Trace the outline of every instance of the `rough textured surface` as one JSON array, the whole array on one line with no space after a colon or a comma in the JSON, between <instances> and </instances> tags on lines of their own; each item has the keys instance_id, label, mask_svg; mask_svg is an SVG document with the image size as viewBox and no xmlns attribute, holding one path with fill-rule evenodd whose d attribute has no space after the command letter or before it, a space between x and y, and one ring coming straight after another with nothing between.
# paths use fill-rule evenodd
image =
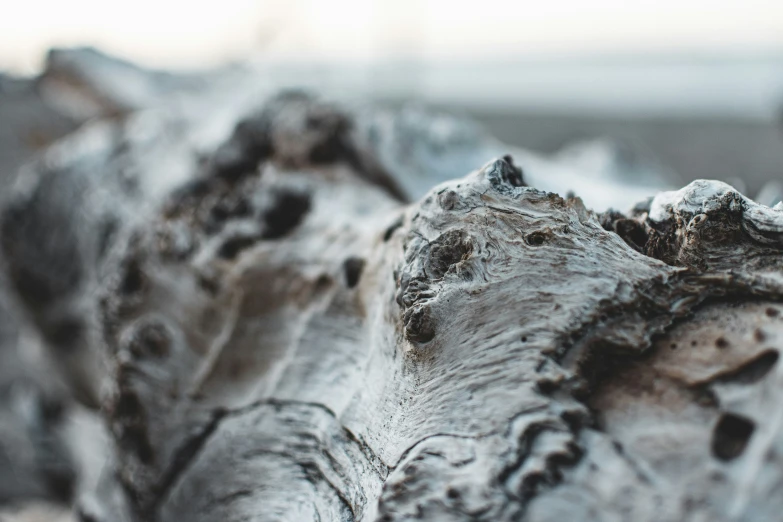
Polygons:
<instances>
[{"instance_id":1,"label":"rough textured surface","mask_svg":"<svg viewBox=\"0 0 783 522\"><path fill-rule=\"evenodd\" d=\"M781 290L778 273L706 273L672 267L627 247L618 235L607 232L581 202L525 187L521 169L508 158L495 160L469 177L436 187L420 202L400 212L384 192L339 168L311 165L306 173L268 165L219 198L175 200L177 211L164 213L131 245L119 281L105 307L110 343L117 355L117 386L112 405L114 433L123 451L123 481L143 516L175 521L184 511L192 520L300 519L556 520L564 511L577 518L592 510L601 521L615 516L654 520L716 515L722 508L694 509L686 496L659 500L683 478L674 473L666 486L651 487L642 471L646 458L680 460L676 450L662 457L644 448L630 458L602 416L617 408L589 398L650 353L652 339L683 319L706 298L775 299ZM698 423L706 455L721 462L739 451L734 416L715 428L712 443L706 421ZM759 373L777 357L748 351L717 370L695 365L691 372ZM281 195L299 194L286 206L302 214L287 231L270 235L264 231ZM215 203L247 198L242 214L229 217L216 232L198 217L213 214ZM591 492L595 472L581 469L590 458L599 458L606 476L608 491ZM161 230L179 230L193 247L172 256ZM686 397L696 409L710 392L701 388ZM631 493L639 498L627 507L617 500ZM712 255L710 242L697 244L704 257ZM212 479L225 466L233 477ZM561 499L579 485L581 497ZM766 209L772 227L782 217ZM678 407L661 396L664 409ZM644 422L661 423L652 412Z\"/></svg>"},{"instance_id":2,"label":"rough textured surface","mask_svg":"<svg viewBox=\"0 0 783 522\"><path fill-rule=\"evenodd\" d=\"M58 370L60 395L69 406L61 418L49 411L46 401L2 396L0 448L35 444L30 456L57 448L63 430L97 443L100 463L87 465L88 448L72 446L56 451L70 476L67 496L81 520L145 522L271 520L370 521L775 520L780 510L780 375L783 209L759 206L722 183L700 181L637 206L627 214L611 211L596 215L580 199L534 189L553 166L528 154L502 155L465 166L491 147L409 114L356 116L300 93L286 93L257 109L206 115L155 110L96 123L55 146L25 170L29 178L3 213L0 241L12 291L5 307L26 319L0 322L3 360L18 361L24 327ZM40 479L64 476L20 460L25 493L0 484L9 501L53 495ZM431 168L458 178L438 185L410 204L417 173ZM25 439L16 432L29 425L47 437ZM102 423L70 399L99 410Z\"/></svg>"}]
</instances>

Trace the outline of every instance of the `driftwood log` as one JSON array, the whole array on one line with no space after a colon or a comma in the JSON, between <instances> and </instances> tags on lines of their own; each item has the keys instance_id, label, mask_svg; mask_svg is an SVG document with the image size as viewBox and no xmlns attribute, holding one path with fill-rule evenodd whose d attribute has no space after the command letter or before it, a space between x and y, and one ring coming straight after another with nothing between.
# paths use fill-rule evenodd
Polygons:
<instances>
[{"instance_id":1,"label":"driftwood log","mask_svg":"<svg viewBox=\"0 0 783 522\"><path fill-rule=\"evenodd\" d=\"M783 339L783 208L759 206L724 183L700 180L622 211L593 212L577 196L565 197L527 185L541 175L539 160L499 155L465 166L492 146L440 141L432 129L390 140L395 130L299 93L287 93L242 116L228 137L194 154L199 118L145 113L87 128L56 146L29 167L29 180L10 200L2 219L2 245L10 296L62 380L34 396L73 396L65 413L43 398L29 402L26 427L49 436L30 451L64 456L55 471L32 466L32 475L58 481L41 490L33 477L25 496L46 496L46 490L74 503L81 521L177 522L262 521L777 521L783 512L783 368L777 364ZM77 407L104 421L111 444L94 443L102 458L98 477L79 479L73 451L59 451L58 420ZM422 170L439 170L448 162L458 170L415 202L406 201ZM0 482L8 498L21 495Z\"/></svg>"}]
</instances>

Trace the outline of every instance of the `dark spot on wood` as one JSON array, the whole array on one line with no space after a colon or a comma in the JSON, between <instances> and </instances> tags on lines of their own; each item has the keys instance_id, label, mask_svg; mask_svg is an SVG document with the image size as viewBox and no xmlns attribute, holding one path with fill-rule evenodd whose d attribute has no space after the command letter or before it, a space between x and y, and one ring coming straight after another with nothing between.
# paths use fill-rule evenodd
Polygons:
<instances>
[{"instance_id":1,"label":"dark spot on wood","mask_svg":"<svg viewBox=\"0 0 783 522\"><path fill-rule=\"evenodd\" d=\"M239 218L249 216L252 211L251 206L246 197L242 196L238 197L226 197L222 198L209 210L209 214L205 228L208 233L214 233L220 230L226 220L233 218Z\"/></svg>"},{"instance_id":2,"label":"dark spot on wood","mask_svg":"<svg viewBox=\"0 0 783 522\"><path fill-rule=\"evenodd\" d=\"M406 309L403 315L403 319L405 326L405 334L407 339L414 342L424 343L431 341L434 337L435 333L435 329L429 308L425 306L417 306Z\"/></svg>"},{"instance_id":3,"label":"dark spot on wood","mask_svg":"<svg viewBox=\"0 0 783 522\"><path fill-rule=\"evenodd\" d=\"M460 230L450 230L442 234L431 243L427 264L427 271L431 278L438 279L442 278L451 267L468 258L472 250L472 245L466 234Z\"/></svg>"},{"instance_id":4,"label":"dark spot on wood","mask_svg":"<svg viewBox=\"0 0 783 522\"><path fill-rule=\"evenodd\" d=\"M712 438L711 449L714 456L720 460L725 461L730 461L740 456L744 451L753 433L755 426L753 422L745 417L730 413L723 413L714 429Z\"/></svg>"},{"instance_id":5,"label":"dark spot on wood","mask_svg":"<svg viewBox=\"0 0 783 522\"><path fill-rule=\"evenodd\" d=\"M582 411L569 410L565 410L559 415L568 426L570 430L576 433L582 429L586 425L592 421L592 419ZM574 446L570 450L576 460L581 453L578 447Z\"/></svg>"},{"instance_id":6,"label":"dark spot on wood","mask_svg":"<svg viewBox=\"0 0 783 522\"><path fill-rule=\"evenodd\" d=\"M445 210L452 210L458 205L459 201L459 195L455 191L451 190L447 190L438 195L438 202L441 208Z\"/></svg>"},{"instance_id":7,"label":"dark spot on wood","mask_svg":"<svg viewBox=\"0 0 783 522\"><path fill-rule=\"evenodd\" d=\"M141 403L135 393L127 390L123 390L115 404L112 412L114 417L119 418L134 418L139 416L141 412Z\"/></svg>"},{"instance_id":8,"label":"dark spot on wood","mask_svg":"<svg viewBox=\"0 0 783 522\"><path fill-rule=\"evenodd\" d=\"M356 257L350 257L344 261L343 266L346 282L348 288L354 288L359 282L365 263L364 259Z\"/></svg>"},{"instance_id":9,"label":"dark spot on wood","mask_svg":"<svg viewBox=\"0 0 783 522\"><path fill-rule=\"evenodd\" d=\"M141 263L136 259L132 259L125 264L119 290L121 294L128 296L137 294L143 290L146 282L146 278L141 268Z\"/></svg>"},{"instance_id":10,"label":"dark spot on wood","mask_svg":"<svg viewBox=\"0 0 783 522\"><path fill-rule=\"evenodd\" d=\"M153 322L141 326L134 332L128 347L131 353L137 357L147 357L162 358L169 354L171 343L171 336L164 324Z\"/></svg>"},{"instance_id":11,"label":"dark spot on wood","mask_svg":"<svg viewBox=\"0 0 783 522\"><path fill-rule=\"evenodd\" d=\"M755 341L761 343L765 341L766 339L766 335L762 329L759 328L754 331L754 337Z\"/></svg>"},{"instance_id":12,"label":"dark spot on wood","mask_svg":"<svg viewBox=\"0 0 783 522\"><path fill-rule=\"evenodd\" d=\"M298 192L286 191L282 191L277 194L274 205L264 213L263 217L266 227L263 233L263 239L277 239L283 237L289 233L300 224L304 217L310 209L311 203L309 194Z\"/></svg>"},{"instance_id":13,"label":"dark spot on wood","mask_svg":"<svg viewBox=\"0 0 783 522\"><path fill-rule=\"evenodd\" d=\"M111 412L113 427L121 445L137 456L142 463L151 464L154 459L154 451L147 435L146 428L146 417L140 400L135 392L127 388L122 390Z\"/></svg>"},{"instance_id":14,"label":"dark spot on wood","mask_svg":"<svg viewBox=\"0 0 783 522\"><path fill-rule=\"evenodd\" d=\"M719 380L723 382L734 382L744 384L751 384L759 381L769 373L776 364L779 358L779 353L775 350L770 349L765 351L752 360L747 362L734 370L721 376Z\"/></svg>"},{"instance_id":15,"label":"dark spot on wood","mask_svg":"<svg viewBox=\"0 0 783 522\"><path fill-rule=\"evenodd\" d=\"M72 317L70 318L65 318L59 321L50 329L45 329L43 333L48 341L59 349L64 349L69 350L78 347L80 343L84 340L85 325L81 319Z\"/></svg>"},{"instance_id":16,"label":"dark spot on wood","mask_svg":"<svg viewBox=\"0 0 783 522\"><path fill-rule=\"evenodd\" d=\"M525 237L525 241L528 245L533 246L539 246L543 245L546 241L546 235L541 232L534 232L529 234Z\"/></svg>"},{"instance_id":17,"label":"dark spot on wood","mask_svg":"<svg viewBox=\"0 0 783 522\"><path fill-rule=\"evenodd\" d=\"M332 277L324 273L319 275L315 282L313 291L316 294L320 293L326 290L331 286L333 281Z\"/></svg>"},{"instance_id":18,"label":"dark spot on wood","mask_svg":"<svg viewBox=\"0 0 783 522\"><path fill-rule=\"evenodd\" d=\"M708 220L708 218L706 214L700 214L695 216L694 216L689 224L690 227L696 227L702 224Z\"/></svg>"},{"instance_id":19,"label":"dark spot on wood","mask_svg":"<svg viewBox=\"0 0 783 522\"><path fill-rule=\"evenodd\" d=\"M648 236L643 225L635 220L626 219L616 221L614 227L616 233L630 246L636 250L641 252L648 240Z\"/></svg>"},{"instance_id":20,"label":"dark spot on wood","mask_svg":"<svg viewBox=\"0 0 783 522\"><path fill-rule=\"evenodd\" d=\"M186 183L180 188L174 191L168 199L164 206L163 214L166 219L173 219L183 215L188 210L196 206L204 198L208 195L215 185L215 180L208 178L200 178Z\"/></svg>"},{"instance_id":21,"label":"dark spot on wood","mask_svg":"<svg viewBox=\"0 0 783 522\"><path fill-rule=\"evenodd\" d=\"M504 179L511 185L515 187L521 187L525 186L524 178L522 169L514 164L513 156L509 155L505 155L502 160L507 164L509 168L503 170Z\"/></svg>"},{"instance_id":22,"label":"dark spot on wood","mask_svg":"<svg viewBox=\"0 0 783 522\"><path fill-rule=\"evenodd\" d=\"M697 342L696 340L692 340L694 341L690 341L692 342L690 343L692 347L693 347L697 346Z\"/></svg>"},{"instance_id":23,"label":"dark spot on wood","mask_svg":"<svg viewBox=\"0 0 783 522\"><path fill-rule=\"evenodd\" d=\"M524 334L521 338L521 342L526 343L528 339L526 335L525 337Z\"/></svg>"},{"instance_id":24,"label":"dark spot on wood","mask_svg":"<svg viewBox=\"0 0 783 522\"><path fill-rule=\"evenodd\" d=\"M678 347L677 343L671 343L670 348L672 350L676 350Z\"/></svg>"},{"instance_id":25,"label":"dark spot on wood","mask_svg":"<svg viewBox=\"0 0 783 522\"><path fill-rule=\"evenodd\" d=\"M256 171L260 162L268 155L271 149L267 147L259 147L243 149L237 148L235 149L231 146L220 147L216 153L214 165L214 173L216 177L225 179L234 182L243 177Z\"/></svg>"},{"instance_id":26,"label":"dark spot on wood","mask_svg":"<svg viewBox=\"0 0 783 522\"><path fill-rule=\"evenodd\" d=\"M403 225L403 219L401 215L397 220L396 220L388 227L384 233L383 238L383 242L388 242L391 237L392 237L393 233Z\"/></svg>"},{"instance_id":27,"label":"dark spot on wood","mask_svg":"<svg viewBox=\"0 0 783 522\"><path fill-rule=\"evenodd\" d=\"M768 307L765 311L766 315L769 317L777 317L779 314L779 310L771 307Z\"/></svg>"},{"instance_id":28,"label":"dark spot on wood","mask_svg":"<svg viewBox=\"0 0 783 522\"><path fill-rule=\"evenodd\" d=\"M204 291L213 296L217 295L220 289L220 285L217 277L213 275L203 274L203 273L198 275L197 280L198 284Z\"/></svg>"},{"instance_id":29,"label":"dark spot on wood","mask_svg":"<svg viewBox=\"0 0 783 522\"><path fill-rule=\"evenodd\" d=\"M459 499L461 496L460 491L453 487L449 487L446 492L448 497L448 498L455 499Z\"/></svg>"},{"instance_id":30,"label":"dark spot on wood","mask_svg":"<svg viewBox=\"0 0 783 522\"><path fill-rule=\"evenodd\" d=\"M633 219L629 219L623 214L614 210L610 210L599 215L599 220L602 227L606 230L618 234L630 247L639 252L643 251L649 239L648 234L643 224Z\"/></svg>"},{"instance_id":31,"label":"dark spot on wood","mask_svg":"<svg viewBox=\"0 0 783 522\"><path fill-rule=\"evenodd\" d=\"M231 137L215 151L212 160L212 167L214 176L232 183L256 171L260 162L271 155L273 151L267 128L268 124L267 117L261 113L241 121L237 124Z\"/></svg>"},{"instance_id":32,"label":"dark spot on wood","mask_svg":"<svg viewBox=\"0 0 783 522\"><path fill-rule=\"evenodd\" d=\"M57 424L61 422L66 409L65 400L63 397L54 396L50 397L41 397L40 400L39 405L41 413L45 421L50 424Z\"/></svg>"},{"instance_id":33,"label":"dark spot on wood","mask_svg":"<svg viewBox=\"0 0 783 522\"><path fill-rule=\"evenodd\" d=\"M558 383L552 379L548 379L544 378L536 382L536 387L539 392L544 395L549 395L556 391L560 387Z\"/></svg>"},{"instance_id":34,"label":"dark spot on wood","mask_svg":"<svg viewBox=\"0 0 783 522\"><path fill-rule=\"evenodd\" d=\"M509 193L513 191L509 187L521 187L525 186L522 170L513 163L513 159L509 154L504 157L496 159L485 167L483 171L487 177L487 179L494 188L500 192L505 193ZM461 186L457 184L457 189Z\"/></svg>"},{"instance_id":35,"label":"dark spot on wood","mask_svg":"<svg viewBox=\"0 0 783 522\"><path fill-rule=\"evenodd\" d=\"M328 113L312 114L308 115L305 123L309 129L320 131L319 141L314 142L309 154L310 161L315 164L330 164L342 160L355 167L359 167L356 151L352 148L348 141L347 133L351 126L350 121L343 115L333 110ZM360 167L356 170L361 172Z\"/></svg>"},{"instance_id":36,"label":"dark spot on wood","mask_svg":"<svg viewBox=\"0 0 783 522\"><path fill-rule=\"evenodd\" d=\"M549 458L548 462L558 466L562 466L574 464L583 456L583 449L574 441L567 442L565 451L556 453ZM567 421L567 417L563 415L560 415ZM572 423L568 424L572 426Z\"/></svg>"},{"instance_id":37,"label":"dark spot on wood","mask_svg":"<svg viewBox=\"0 0 783 522\"><path fill-rule=\"evenodd\" d=\"M48 493L55 499L64 503L70 503L75 493L77 477L73 469L63 463L47 462L43 470L44 474L44 482Z\"/></svg>"},{"instance_id":38,"label":"dark spot on wood","mask_svg":"<svg viewBox=\"0 0 783 522\"><path fill-rule=\"evenodd\" d=\"M719 349L724 349L728 347L729 343L725 338L721 336L721 337L717 338L715 342L715 346Z\"/></svg>"},{"instance_id":39,"label":"dark spot on wood","mask_svg":"<svg viewBox=\"0 0 783 522\"><path fill-rule=\"evenodd\" d=\"M530 472L532 473L526 476L522 481L520 494L524 497L531 497L536 494L541 486L547 484L547 478L543 472Z\"/></svg>"},{"instance_id":40,"label":"dark spot on wood","mask_svg":"<svg viewBox=\"0 0 783 522\"><path fill-rule=\"evenodd\" d=\"M259 240L258 236L253 235L249 236L237 236L229 239L223 243L217 253L220 258L231 260L237 257L240 252L254 245Z\"/></svg>"}]
</instances>

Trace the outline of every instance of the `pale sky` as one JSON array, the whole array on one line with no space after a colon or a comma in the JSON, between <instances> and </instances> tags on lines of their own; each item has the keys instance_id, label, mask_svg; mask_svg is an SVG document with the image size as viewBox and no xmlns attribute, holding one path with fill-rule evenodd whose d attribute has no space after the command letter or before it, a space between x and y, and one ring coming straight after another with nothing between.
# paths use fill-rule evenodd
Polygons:
<instances>
[{"instance_id":1,"label":"pale sky","mask_svg":"<svg viewBox=\"0 0 783 522\"><path fill-rule=\"evenodd\" d=\"M783 0L483 0L479 1L441 0L140 0L125 2L98 0L24 0L7 3L0 18L0 68L27 73L39 66L45 50L52 46L93 45L144 64L165 67L198 67L256 56L326 60L380 60L401 56L427 59L500 58L518 55L677 51L748 51L783 49Z\"/></svg>"}]
</instances>

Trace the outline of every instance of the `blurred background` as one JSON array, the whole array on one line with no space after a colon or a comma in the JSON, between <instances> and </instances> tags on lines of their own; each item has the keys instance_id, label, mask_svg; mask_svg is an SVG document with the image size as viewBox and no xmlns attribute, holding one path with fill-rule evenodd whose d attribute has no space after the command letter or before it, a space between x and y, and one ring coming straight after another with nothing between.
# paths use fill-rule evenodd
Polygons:
<instances>
[{"instance_id":1,"label":"blurred background","mask_svg":"<svg viewBox=\"0 0 783 522\"><path fill-rule=\"evenodd\" d=\"M504 142L546 153L573 152L573 143L599 139L611 144L611 154L655 165L674 185L704 176L729 181L752 197L758 196L774 202L783 178L783 2L772 0L652 0L551 0L547 2L488 0L479 3L442 0L230 0L191 2L181 0L121 2L29 0L5 7L0 22L0 69L20 76L37 72L48 48L89 45L144 66L180 70L199 70L231 62L252 63L284 85L307 85L353 97L390 102L419 101L473 117Z\"/></svg>"}]
</instances>

